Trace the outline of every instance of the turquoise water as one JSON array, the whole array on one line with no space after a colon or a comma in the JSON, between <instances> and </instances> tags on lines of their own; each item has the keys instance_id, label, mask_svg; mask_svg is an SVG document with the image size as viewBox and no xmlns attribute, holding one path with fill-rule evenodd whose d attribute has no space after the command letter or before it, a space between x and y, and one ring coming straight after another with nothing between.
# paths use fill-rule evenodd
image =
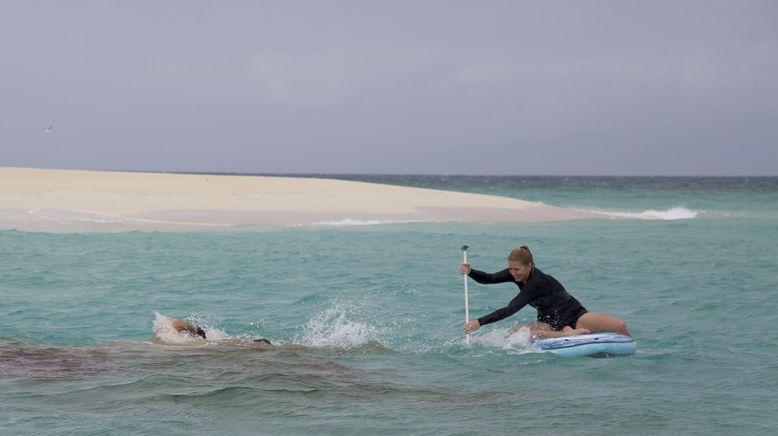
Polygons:
<instances>
[{"instance_id":1,"label":"turquoise water","mask_svg":"<svg viewBox=\"0 0 778 436\"><path fill-rule=\"evenodd\" d=\"M54 234L0 230L0 434L364 434L474 434L769 434L778 431L774 412L778 404L777 288L778 179L459 178L354 176L347 178L512 196L580 209L605 211L604 219L561 223L493 224L430 223L302 227L262 227L203 232L143 232ZM559 279L588 309L623 317L639 343L634 356L613 359L563 358L533 351L523 335L507 336L514 324L535 319L531 308L477 331L467 347L460 329L464 317L462 277L457 272L463 243L471 246L468 256L474 267L493 272L503 268L508 250L520 244L530 245L540 268ZM512 284L484 286L469 282L471 316L479 316L505 305L518 291ZM186 318L207 328L209 341L179 337L163 328L166 317ZM278 345L269 349L250 340L267 337ZM627 214L637 219L613 220L606 215Z\"/></svg>"}]
</instances>

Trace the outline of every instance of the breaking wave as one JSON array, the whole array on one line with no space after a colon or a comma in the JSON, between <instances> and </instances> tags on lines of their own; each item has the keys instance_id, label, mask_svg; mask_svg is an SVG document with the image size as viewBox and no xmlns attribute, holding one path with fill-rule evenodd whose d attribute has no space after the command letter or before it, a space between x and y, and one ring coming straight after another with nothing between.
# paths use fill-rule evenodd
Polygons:
<instances>
[{"instance_id":1,"label":"breaking wave","mask_svg":"<svg viewBox=\"0 0 778 436\"><path fill-rule=\"evenodd\" d=\"M206 227L228 227L233 225L231 224L192 222L160 220L143 218L130 217L109 213L90 211L74 211L37 207L28 210L27 212L30 217L37 220L54 222L60 224L88 223L99 224L130 225L166 225L183 226Z\"/></svg>"},{"instance_id":2,"label":"breaking wave","mask_svg":"<svg viewBox=\"0 0 778 436\"><path fill-rule=\"evenodd\" d=\"M414 223L431 222L431 219L426 220L422 219L416 220L371 220L369 219L363 220L348 218L338 220L324 221L316 222L312 225L317 226L342 227L355 226L366 226L388 224L403 224Z\"/></svg>"},{"instance_id":3,"label":"breaking wave","mask_svg":"<svg viewBox=\"0 0 778 436\"><path fill-rule=\"evenodd\" d=\"M657 220L668 221L694 219L698 217L700 213L683 207L676 207L663 211L655 210L647 210L640 212L624 212L593 210L584 210L587 212L599 214L611 217L612 218L620 218L646 220Z\"/></svg>"}]
</instances>

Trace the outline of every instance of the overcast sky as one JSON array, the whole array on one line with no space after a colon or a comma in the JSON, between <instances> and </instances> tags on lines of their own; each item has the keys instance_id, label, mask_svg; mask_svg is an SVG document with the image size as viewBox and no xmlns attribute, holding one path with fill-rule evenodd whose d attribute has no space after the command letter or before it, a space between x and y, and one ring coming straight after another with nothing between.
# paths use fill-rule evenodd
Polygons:
<instances>
[{"instance_id":1,"label":"overcast sky","mask_svg":"<svg viewBox=\"0 0 778 436\"><path fill-rule=\"evenodd\" d=\"M94 169L219 172L558 175L778 175L778 1L377 1L137 1L66 1L0 0L0 166Z\"/></svg>"}]
</instances>

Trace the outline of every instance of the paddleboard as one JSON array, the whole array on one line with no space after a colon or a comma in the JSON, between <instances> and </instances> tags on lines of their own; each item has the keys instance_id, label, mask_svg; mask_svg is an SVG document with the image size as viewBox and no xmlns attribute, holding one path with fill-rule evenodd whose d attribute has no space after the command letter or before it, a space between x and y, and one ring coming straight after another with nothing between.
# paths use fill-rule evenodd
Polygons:
<instances>
[{"instance_id":1,"label":"paddleboard","mask_svg":"<svg viewBox=\"0 0 778 436\"><path fill-rule=\"evenodd\" d=\"M540 351L546 351L554 353L564 357L577 357L581 356L596 357L612 357L633 354L636 349L636 343L632 337L611 332L603 332L590 334L542 339L533 341L533 346Z\"/></svg>"}]
</instances>

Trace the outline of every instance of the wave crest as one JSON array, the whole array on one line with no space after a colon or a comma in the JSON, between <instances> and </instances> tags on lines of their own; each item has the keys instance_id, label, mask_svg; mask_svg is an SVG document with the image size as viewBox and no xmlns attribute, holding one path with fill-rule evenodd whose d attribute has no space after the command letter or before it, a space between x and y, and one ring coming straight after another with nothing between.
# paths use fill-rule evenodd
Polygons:
<instances>
[{"instance_id":1,"label":"wave crest","mask_svg":"<svg viewBox=\"0 0 778 436\"><path fill-rule=\"evenodd\" d=\"M233 225L231 224L192 222L162 220L134 217L129 217L111 213L91 211L76 211L38 207L27 210L28 216L37 221L46 221L61 224L71 224L86 223L106 225L163 225L182 226L205 227L228 227Z\"/></svg>"},{"instance_id":2,"label":"wave crest","mask_svg":"<svg viewBox=\"0 0 778 436\"><path fill-rule=\"evenodd\" d=\"M425 219L409 220L378 220L364 219L364 220L349 218L345 218L340 220L322 221L313 223L314 226L340 227L359 226L367 226L387 224L403 224L429 222L433 220L430 219L426 220Z\"/></svg>"},{"instance_id":3,"label":"wave crest","mask_svg":"<svg viewBox=\"0 0 778 436\"><path fill-rule=\"evenodd\" d=\"M594 213L604 215L613 218L621 218L645 220L658 220L667 221L693 219L697 218L700 213L683 207L674 207L665 211L651 210L647 210L640 212L624 212L593 210L586 210L586 212Z\"/></svg>"}]
</instances>

